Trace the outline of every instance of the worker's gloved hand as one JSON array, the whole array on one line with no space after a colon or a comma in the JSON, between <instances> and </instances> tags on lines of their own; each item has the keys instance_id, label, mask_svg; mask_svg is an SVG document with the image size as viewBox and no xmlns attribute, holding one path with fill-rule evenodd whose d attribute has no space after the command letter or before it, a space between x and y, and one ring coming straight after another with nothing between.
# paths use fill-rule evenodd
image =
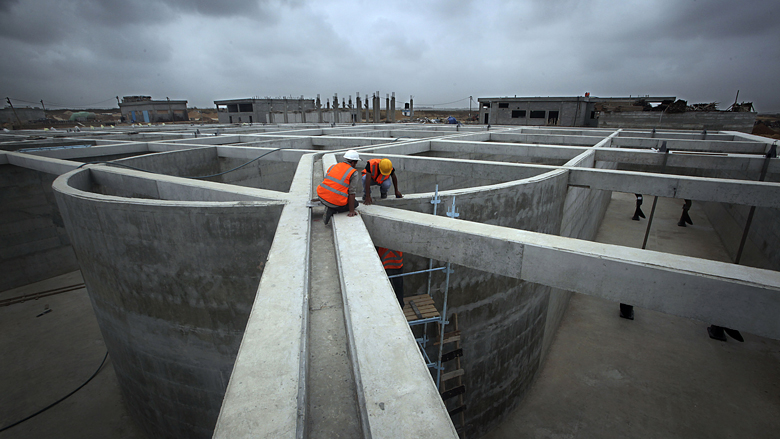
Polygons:
<instances>
[{"instance_id":1,"label":"worker's gloved hand","mask_svg":"<svg viewBox=\"0 0 780 439\"><path fill-rule=\"evenodd\" d=\"M399 192L401 191L396 190L395 193L395 197L398 198L403 198L403 195Z\"/></svg>"}]
</instances>

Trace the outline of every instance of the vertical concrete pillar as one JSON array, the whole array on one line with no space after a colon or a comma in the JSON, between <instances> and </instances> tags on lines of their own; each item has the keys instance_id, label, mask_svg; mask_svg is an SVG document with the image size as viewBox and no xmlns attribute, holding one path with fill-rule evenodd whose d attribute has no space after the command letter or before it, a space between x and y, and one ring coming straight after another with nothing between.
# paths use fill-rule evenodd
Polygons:
<instances>
[{"instance_id":1,"label":"vertical concrete pillar","mask_svg":"<svg viewBox=\"0 0 780 439\"><path fill-rule=\"evenodd\" d=\"M323 122L322 115L322 107L321 103L320 94L317 94L316 103L315 102L317 113L317 120L318 124Z\"/></svg>"},{"instance_id":2,"label":"vertical concrete pillar","mask_svg":"<svg viewBox=\"0 0 780 439\"><path fill-rule=\"evenodd\" d=\"M411 120L414 116L413 97L414 96L410 96L409 115L409 116Z\"/></svg>"},{"instance_id":3,"label":"vertical concrete pillar","mask_svg":"<svg viewBox=\"0 0 780 439\"><path fill-rule=\"evenodd\" d=\"M366 123L370 123L369 104L368 94L366 94L365 103L365 119Z\"/></svg>"},{"instance_id":4,"label":"vertical concrete pillar","mask_svg":"<svg viewBox=\"0 0 780 439\"><path fill-rule=\"evenodd\" d=\"M395 94L396 93L392 92L390 103L390 107L388 110L390 113L390 122L395 124L396 120L396 110L395 112L396 105L395 98Z\"/></svg>"},{"instance_id":5,"label":"vertical concrete pillar","mask_svg":"<svg viewBox=\"0 0 780 439\"><path fill-rule=\"evenodd\" d=\"M390 122L390 95L388 92L386 95L386 103L385 101L386 107L386 113L385 122L388 123Z\"/></svg>"},{"instance_id":6,"label":"vertical concrete pillar","mask_svg":"<svg viewBox=\"0 0 780 439\"><path fill-rule=\"evenodd\" d=\"M336 93L334 93L333 102L333 122L335 123L339 123L339 116L338 112L339 110L339 106L338 97Z\"/></svg>"},{"instance_id":7,"label":"vertical concrete pillar","mask_svg":"<svg viewBox=\"0 0 780 439\"><path fill-rule=\"evenodd\" d=\"M348 106L351 122L356 122L356 118L353 105L352 97L353 96L349 95Z\"/></svg>"},{"instance_id":8,"label":"vertical concrete pillar","mask_svg":"<svg viewBox=\"0 0 780 439\"><path fill-rule=\"evenodd\" d=\"M359 92L356 92L356 106L355 104L356 109L355 112L356 116L356 120L354 120L358 123L362 123L362 109L361 100L359 94Z\"/></svg>"},{"instance_id":9,"label":"vertical concrete pillar","mask_svg":"<svg viewBox=\"0 0 780 439\"><path fill-rule=\"evenodd\" d=\"M288 123L288 106L287 97L284 97L284 115L283 117L284 123Z\"/></svg>"},{"instance_id":10,"label":"vertical concrete pillar","mask_svg":"<svg viewBox=\"0 0 780 439\"><path fill-rule=\"evenodd\" d=\"M272 97L270 100L269 98L269 103L268 112L269 110L268 117L268 122L270 123L274 123L275 121L273 112L274 106L274 101Z\"/></svg>"},{"instance_id":11,"label":"vertical concrete pillar","mask_svg":"<svg viewBox=\"0 0 780 439\"><path fill-rule=\"evenodd\" d=\"M381 99L378 91L377 90L374 96L374 121L375 123L379 123L381 119L380 116L380 107Z\"/></svg>"},{"instance_id":12,"label":"vertical concrete pillar","mask_svg":"<svg viewBox=\"0 0 780 439\"><path fill-rule=\"evenodd\" d=\"M302 94L299 100L299 110L301 117L301 123L305 123L306 122L304 106L304 97Z\"/></svg>"}]
</instances>

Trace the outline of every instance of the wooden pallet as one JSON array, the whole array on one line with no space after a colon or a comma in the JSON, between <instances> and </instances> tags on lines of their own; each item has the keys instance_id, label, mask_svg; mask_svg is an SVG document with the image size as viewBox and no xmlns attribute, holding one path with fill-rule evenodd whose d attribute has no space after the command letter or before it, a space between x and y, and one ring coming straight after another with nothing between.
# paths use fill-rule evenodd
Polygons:
<instances>
[{"instance_id":1,"label":"wooden pallet","mask_svg":"<svg viewBox=\"0 0 780 439\"><path fill-rule=\"evenodd\" d=\"M403 311L406 318L407 322L412 322L418 320L432 318L436 318L441 316L436 308L432 298L426 294L413 296L404 298L405 305ZM415 311L419 311L419 314Z\"/></svg>"}]
</instances>

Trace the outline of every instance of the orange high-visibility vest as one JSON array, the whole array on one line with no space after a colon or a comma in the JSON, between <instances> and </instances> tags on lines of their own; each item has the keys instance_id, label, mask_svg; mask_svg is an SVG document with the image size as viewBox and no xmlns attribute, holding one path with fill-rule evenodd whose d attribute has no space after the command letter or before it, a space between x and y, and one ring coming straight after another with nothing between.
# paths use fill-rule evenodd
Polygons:
<instances>
[{"instance_id":1,"label":"orange high-visibility vest","mask_svg":"<svg viewBox=\"0 0 780 439\"><path fill-rule=\"evenodd\" d=\"M317 187L317 194L323 200L337 206L343 206L347 205L349 196L348 192L350 179L356 170L347 163L342 162L331 166L328 170L325 178L321 184Z\"/></svg>"},{"instance_id":2,"label":"orange high-visibility vest","mask_svg":"<svg viewBox=\"0 0 780 439\"><path fill-rule=\"evenodd\" d=\"M367 161L370 172L371 170L371 178L380 185L390 177L390 175L385 176L381 174L379 167L379 162L380 164L381 159L371 159ZM367 171L365 169L363 169L361 174L366 175Z\"/></svg>"},{"instance_id":3,"label":"orange high-visibility vest","mask_svg":"<svg viewBox=\"0 0 780 439\"><path fill-rule=\"evenodd\" d=\"M377 251L385 269L398 269L403 268L403 252L399 251L390 250L386 248L377 247Z\"/></svg>"}]
</instances>

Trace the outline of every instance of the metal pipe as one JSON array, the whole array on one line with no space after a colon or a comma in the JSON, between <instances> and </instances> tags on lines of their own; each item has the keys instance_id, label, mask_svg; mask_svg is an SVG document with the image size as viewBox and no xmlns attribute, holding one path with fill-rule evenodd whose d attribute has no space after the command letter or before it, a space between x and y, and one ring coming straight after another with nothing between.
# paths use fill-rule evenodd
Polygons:
<instances>
[{"instance_id":1,"label":"metal pipe","mask_svg":"<svg viewBox=\"0 0 780 439\"><path fill-rule=\"evenodd\" d=\"M434 205L433 215L436 216L437 214L437 208L441 201L438 194L438 183L435 188L435 193L434 198L429 202ZM428 280L427 293L430 297L432 277L432 273L429 273ZM432 270L433 259L429 259L429 270Z\"/></svg>"},{"instance_id":2,"label":"metal pipe","mask_svg":"<svg viewBox=\"0 0 780 439\"><path fill-rule=\"evenodd\" d=\"M646 243L647 243L657 203L658 197L659 196L655 196L650 215L648 219L648 223L642 246L641 248L644 249L646 248ZM663 173L668 159L668 155L667 142L663 140L660 150L664 155L661 167L660 173Z\"/></svg>"},{"instance_id":3,"label":"metal pipe","mask_svg":"<svg viewBox=\"0 0 780 439\"><path fill-rule=\"evenodd\" d=\"M446 319L449 281L452 270L450 270L450 263L448 262L446 266L446 277L444 301L442 314L440 316L441 320L439 345L437 365L437 379L436 384L438 389L440 388L441 372L442 368L441 363L443 352L445 326L448 322Z\"/></svg>"},{"instance_id":4,"label":"metal pipe","mask_svg":"<svg viewBox=\"0 0 780 439\"><path fill-rule=\"evenodd\" d=\"M388 279L399 277L406 276L423 273L437 271L444 270L447 268L445 267L437 267L439 268L434 268L425 270L415 271L416 272L403 273L395 275L388 276Z\"/></svg>"}]
</instances>

